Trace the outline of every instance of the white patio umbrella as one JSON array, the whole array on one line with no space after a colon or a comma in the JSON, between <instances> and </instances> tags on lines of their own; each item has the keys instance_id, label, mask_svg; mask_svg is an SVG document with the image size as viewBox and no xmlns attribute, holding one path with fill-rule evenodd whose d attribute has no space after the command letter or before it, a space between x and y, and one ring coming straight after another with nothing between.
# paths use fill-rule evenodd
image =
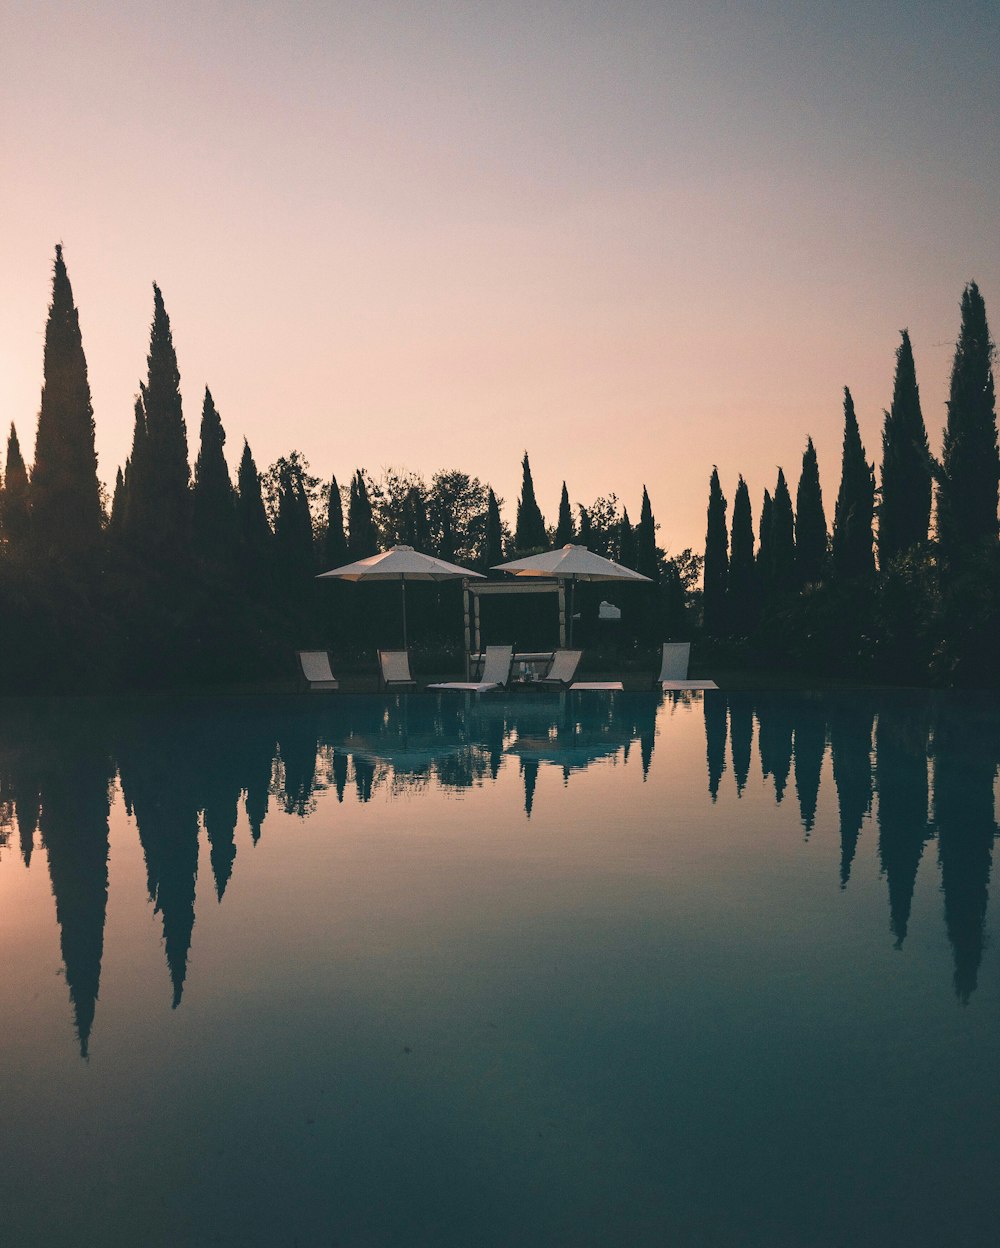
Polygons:
<instances>
[{"instance_id":1,"label":"white patio umbrella","mask_svg":"<svg viewBox=\"0 0 1000 1248\"><path fill-rule=\"evenodd\" d=\"M429 581L436 582L466 578L483 578L481 574L416 551L408 545L397 545L381 553L320 574L316 579L335 578L350 581L398 581L401 586L403 646L407 648L406 603L405 585L407 581Z\"/></svg>"},{"instance_id":2,"label":"white patio umbrella","mask_svg":"<svg viewBox=\"0 0 1000 1248\"><path fill-rule=\"evenodd\" d=\"M516 576L557 578L570 581L569 641L572 642L574 589L576 581L611 581L652 583L651 579L635 571L597 554L582 546L567 544L560 549L546 552L494 566L493 570L504 571Z\"/></svg>"}]
</instances>

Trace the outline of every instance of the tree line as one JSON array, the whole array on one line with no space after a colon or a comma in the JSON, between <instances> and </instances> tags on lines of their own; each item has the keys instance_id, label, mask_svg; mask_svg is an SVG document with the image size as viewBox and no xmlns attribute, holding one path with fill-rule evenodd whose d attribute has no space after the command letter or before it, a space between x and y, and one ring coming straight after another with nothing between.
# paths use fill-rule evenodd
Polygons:
<instances>
[{"instance_id":1,"label":"tree line","mask_svg":"<svg viewBox=\"0 0 1000 1248\"><path fill-rule=\"evenodd\" d=\"M997 685L1000 681L1000 544L998 540L998 490L1000 465L991 342L984 301L975 282L964 288L940 460L932 455L922 412L911 338L904 329L897 352L891 405L884 413L881 468L878 477L862 442L852 395L844 389L844 429L840 484L829 527L813 439L807 439L793 505L790 486L781 467L773 490L765 489L755 532L749 490L741 475L734 493L731 524L717 468L710 478L703 588L703 628L720 653L747 660L896 681Z\"/></svg>"},{"instance_id":2,"label":"tree line","mask_svg":"<svg viewBox=\"0 0 1000 1248\"><path fill-rule=\"evenodd\" d=\"M672 557L657 545L657 526L645 488L636 524L613 493L574 508L564 481L556 524L548 526L536 500L527 451L513 530L503 521L503 503L488 483L460 470L438 471L429 482L412 472L388 468L377 477L358 467L345 485L315 476L302 453L294 449L261 472L245 440L234 483L226 461L226 431L210 389L203 395L197 453L192 471L172 329L161 290L154 284L147 372L135 401L131 450L108 495L98 477L94 416L79 318L61 246L56 248L45 340L41 400L30 469L14 423L10 427L0 493L0 607L7 641L0 688L25 691L112 688L263 679L290 675L295 647L326 644L344 652L395 640L395 608L380 588L315 583L315 574L398 543L485 572L503 560L576 541L645 574L657 587L626 613L625 635L634 642L690 633L695 627L701 559L688 549ZM445 662L454 662L461 618L447 600L458 591L446 586L415 597L415 634ZM583 611L597 612L584 593Z\"/></svg>"}]
</instances>

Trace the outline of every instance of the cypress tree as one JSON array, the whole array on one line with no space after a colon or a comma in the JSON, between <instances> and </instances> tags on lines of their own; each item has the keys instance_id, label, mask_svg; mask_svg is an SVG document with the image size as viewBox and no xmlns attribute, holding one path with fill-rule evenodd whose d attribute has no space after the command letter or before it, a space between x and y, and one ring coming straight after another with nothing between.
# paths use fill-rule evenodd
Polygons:
<instances>
[{"instance_id":1,"label":"cypress tree","mask_svg":"<svg viewBox=\"0 0 1000 1248\"><path fill-rule=\"evenodd\" d=\"M269 558L273 536L262 497L260 476L247 441L245 440L237 477L236 517L238 535L242 549L245 568L252 577L266 578L265 565Z\"/></svg>"},{"instance_id":2,"label":"cypress tree","mask_svg":"<svg viewBox=\"0 0 1000 1248\"><path fill-rule=\"evenodd\" d=\"M194 548L200 557L214 562L227 560L234 551L236 536L234 495L224 454L225 433L210 391L206 386L200 432L200 447L195 469L192 497L192 515Z\"/></svg>"},{"instance_id":3,"label":"cypress tree","mask_svg":"<svg viewBox=\"0 0 1000 1248\"><path fill-rule=\"evenodd\" d=\"M404 499L402 511L402 539L404 543L412 546L414 550L430 554L433 543L430 524L424 494L419 488L413 486L408 490Z\"/></svg>"},{"instance_id":4,"label":"cypress tree","mask_svg":"<svg viewBox=\"0 0 1000 1248\"><path fill-rule=\"evenodd\" d=\"M112 500L108 527L110 536L116 540L122 536L123 521L125 508L125 475L120 467L117 470L115 485ZM126 473L128 469L128 461L126 461Z\"/></svg>"},{"instance_id":5,"label":"cypress tree","mask_svg":"<svg viewBox=\"0 0 1000 1248\"><path fill-rule=\"evenodd\" d=\"M329 491L327 513L327 523L323 549L323 560L325 568L329 570L342 566L349 561L346 535L344 526L342 497L335 475L331 480Z\"/></svg>"},{"instance_id":6,"label":"cypress tree","mask_svg":"<svg viewBox=\"0 0 1000 1248\"><path fill-rule=\"evenodd\" d=\"M797 489L795 531L795 561L799 584L806 585L816 583L823 579L827 555L828 535L818 468L818 461L814 445L810 436L803 456L802 467Z\"/></svg>"},{"instance_id":7,"label":"cypress tree","mask_svg":"<svg viewBox=\"0 0 1000 1248\"><path fill-rule=\"evenodd\" d=\"M567 544L573 543L576 535L566 482L562 483L562 489L559 507L557 525L554 537L554 548L560 549Z\"/></svg>"},{"instance_id":8,"label":"cypress tree","mask_svg":"<svg viewBox=\"0 0 1000 1248\"><path fill-rule=\"evenodd\" d=\"M492 488L488 490L487 507L487 514L482 562L484 571L488 571L503 560L503 539L501 519L498 503Z\"/></svg>"},{"instance_id":9,"label":"cypress tree","mask_svg":"<svg viewBox=\"0 0 1000 1248\"><path fill-rule=\"evenodd\" d=\"M12 422L7 446L3 496L2 531L10 550L16 552L23 547L29 535L31 520L31 502L29 482L26 466L20 448L16 428Z\"/></svg>"},{"instance_id":10,"label":"cypress tree","mask_svg":"<svg viewBox=\"0 0 1000 1248\"><path fill-rule=\"evenodd\" d=\"M96 549L101 539L103 516L98 478L93 411L78 315L60 246L56 247L52 294L45 334L44 373L31 484L32 539L48 556L64 554L79 555L82 551Z\"/></svg>"},{"instance_id":11,"label":"cypress tree","mask_svg":"<svg viewBox=\"0 0 1000 1248\"><path fill-rule=\"evenodd\" d=\"M962 322L952 370L938 494L937 529L945 566L955 567L967 551L985 539L997 536L998 482L1000 478L994 384L991 362L992 349L984 302L976 284L971 282L963 292L961 308Z\"/></svg>"},{"instance_id":12,"label":"cypress tree","mask_svg":"<svg viewBox=\"0 0 1000 1248\"><path fill-rule=\"evenodd\" d=\"M580 519L578 529L577 540L580 545L590 549L593 538L591 521L589 512L581 504L579 506Z\"/></svg>"},{"instance_id":13,"label":"cypress tree","mask_svg":"<svg viewBox=\"0 0 1000 1248\"><path fill-rule=\"evenodd\" d=\"M776 488L772 502L771 527L771 584L777 592L788 592L796 589L798 585L796 566L795 525L791 498L783 471L779 467Z\"/></svg>"},{"instance_id":14,"label":"cypress tree","mask_svg":"<svg viewBox=\"0 0 1000 1248\"><path fill-rule=\"evenodd\" d=\"M757 583L760 594L765 600L769 595L773 586L773 560L772 556L773 516L773 505L770 492L765 488L762 503L758 547L756 559Z\"/></svg>"},{"instance_id":15,"label":"cypress tree","mask_svg":"<svg viewBox=\"0 0 1000 1248\"><path fill-rule=\"evenodd\" d=\"M348 514L348 550L351 561L370 557L378 552L378 539L371 505L362 471L359 468L353 476L350 487Z\"/></svg>"},{"instance_id":16,"label":"cypress tree","mask_svg":"<svg viewBox=\"0 0 1000 1248\"><path fill-rule=\"evenodd\" d=\"M727 608L729 628L738 635L746 635L752 629L756 613L756 578L754 562L754 537L751 506L748 488L741 474L738 484L733 505Z\"/></svg>"},{"instance_id":17,"label":"cypress tree","mask_svg":"<svg viewBox=\"0 0 1000 1248\"><path fill-rule=\"evenodd\" d=\"M310 508L305 488L302 469L296 464L285 460L281 471L275 529L275 546L282 574L289 584L304 592L309 578L315 574L314 543Z\"/></svg>"},{"instance_id":18,"label":"cypress tree","mask_svg":"<svg viewBox=\"0 0 1000 1248\"><path fill-rule=\"evenodd\" d=\"M629 569L636 569L637 557L637 549L636 532L631 524L626 507L619 525L618 562Z\"/></svg>"},{"instance_id":19,"label":"cypress tree","mask_svg":"<svg viewBox=\"0 0 1000 1248\"><path fill-rule=\"evenodd\" d=\"M133 547L141 546L149 504L148 492L145 487L148 461L145 415L141 398L136 398L134 406L134 421L131 453L127 460L123 477L123 495L120 506L120 531L125 540Z\"/></svg>"},{"instance_id":20,"label":"cypress tree","mask_svg":"<svg viewBox=\"0 0 1000 1248\"><path fill-rule=\"evenodd\" d=\"M636 561L635 570L654 581L658 581L660 572L659 561L656 546L656 526L647 489L644 484L639 523L636 529Z\"/></svg>"},{"instance_id":21,"label":"cypress tree","mask_svg":"<svg viewBox=\"0 0 1000 1248\"><path fill-rule=\"evenodd\" d=\"M878 545L880 569L886 570L892 560L916 544L926 542L929 528L932 488L932 463L927 435L921 409L912 350L908 330L901 331L902 341L896 353L896 367L891 408L885 415L882 439L881 499L879 507Z\"/></svg>"},{"instance_id":22,"label":"cypress tree","mask_svg":"<svg viewBox=\"0 0 1000 1248\"><path fill-rule=\"evenodd\" d=\"M159 287L154 283L154 314L151 329L147 381L140 386L145 429L145 448L140 462L133 455L134 492L139 530L136 535L143 546L163 556L179 558L187 551L190 519L189 470L186 431L179 388L179 374L169 321Z\"/></svg>"},{"instance_id":23,"label":"cypress tree","mask_svg":"<svg viewBox=\"0 0 1000 1248\"><path fill-rule=\"evenodd\" d=\"M522 463L523 475L521 496L518 503L514 543L516 550L523 553L548 547L544 520L536 501L528 456L526 451Z\"/></svg>"},{"instance_id":24,"label":"cypress tree","mask_svg":"<svg viewBox=\"0 0 1000 1248\"><path fill-rule=\"evenodd\" d=\"M728 580L728 533L726 517L727 503L721 489L717 468L713 467L710 484L704 569L703 619L705 630L711 636L718 636L724 631Z\"/></svg>"},{"instance_id":25,"label":"cypress tree","mask_svg":"<svg viewBox=\"0 0 1000 1248\"><path fill-rule=\"evenodd\" d=\"M842 579L864 579L874 574L873 536L874 494L874 472L866 459L851 394L846 386L844 392L845 429L843 447L842 476L836 505L832 546L834 569Z\"/></svg>"}]
</instances>

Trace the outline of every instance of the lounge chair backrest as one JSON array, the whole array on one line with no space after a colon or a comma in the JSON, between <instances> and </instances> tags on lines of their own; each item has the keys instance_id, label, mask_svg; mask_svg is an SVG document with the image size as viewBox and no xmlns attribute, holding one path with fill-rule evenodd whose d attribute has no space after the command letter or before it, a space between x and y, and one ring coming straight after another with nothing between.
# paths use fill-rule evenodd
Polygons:
<instances>
[{"instance_id":1,"label":"lounge chair backrest","mask_svg":"<svg viewBox=\"0 0 1000 1248\"><path fill-rule=\"evenodd\" d=\"M666 681L686 680L688 676L691 643L687 642L663 643L663 650L661 670L657 680L661 682Z\"/></svg>"},{"instance_id":2,"label":"lounge chair backrest","mask_svg":"<svg viewBox=\"0 0 1000 1248\"><path fill-rule=\"evenodd\" d=\"M571 683L583 653L579 650L556 650L549 670L546 675L545 679L565 683Z\"/></svg>"},{"instance_id":3,"label":"lounge chair backrest","mask_svg":"<svg viewBox=\"0 0 1000 1248\"><path fill-rule=\"evenodd\" d=\"M336 679L333 674L330 665L328 651L299 651L298 656L303 676L309 683L320 682L332 682Z\"/></svg>"},{"instance_id":4,"label":"lounge chair backrest","mask_svg":"<svg viewBox=\"0 0 1000 1248\"><path fill-rule=\"evenodd\" d=\"M486 646L485 656L482 674L480 678L481 682L499 685L506 685L509 679L513 655L513 646Z\"/></svg>"},{"instance_id":5,"label":"lounge chair backrest","mask_svg":"<svg viewBox=\"0 0 1000 1248\"><path fill-rule=\"evenodd\" d=\"M410 671L408 650L379 650L379 657L383 680L386 685L394 683L413 683Z\"/></svg>"}]
</instances>

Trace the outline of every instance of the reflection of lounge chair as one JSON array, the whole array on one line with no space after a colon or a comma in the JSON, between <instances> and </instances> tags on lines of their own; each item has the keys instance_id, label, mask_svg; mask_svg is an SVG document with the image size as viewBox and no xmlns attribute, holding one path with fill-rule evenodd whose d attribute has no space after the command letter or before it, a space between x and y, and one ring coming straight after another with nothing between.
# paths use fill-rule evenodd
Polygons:
<instances>
[{"instance_id":1,"label":"reflection of lounge chair","mask_svg":"<svg viewBox=\"0 0 1000 1248\"><path fill-rule=\"evenodd\" d=\"M687 680L691 646L690 642L663 643L661 670L656 682L666 691L699 690L713 690L718 688L717 684L710 680Z\"/></svg>"},{"instance_id":2,"label":"reflection of lounge chair","mask_svg":"<svg viewBox=\"0 0 1000 1248\"><path fill-rule=\"evenodd\" d=\"M298 651L298 657L303 677L310 691L338 690L339 685L331 669L328 652L324 651Z\"/></svg>"},{"instance_id":3,"label":"reflection of lounge chair","mask_svg":"<svg viewBox=\"0 0 1000 1248\"><path fill-rule=\"evenodd\" d=\"M416 684L410 673L408 650L379 650L378 654L382 681L385 688L413 688Z\"/></svg>"},{"instance_id":4,"label":"reflection of lounge chair","mask_svg":"<svg viewBox=\"0 0 1000 1248\"><path fill-rule=\"evenodd\" d=\"M490 646L486 647L483 669L480 682L447 682L428 685L428 689L461 691L479 694L505 687L509 679L513 653L512 646Z\"/></svg>"},{"instance_id":5,"label":"reflection of lounge chair","mask_svg":"<svg viewBox=\"0 0 1000 1248\"><path fill-rule=\"evenodd\" d=\"M571 685L583 652L579 650L555 650L549 670L538 683L543 686L567 687Z\"/></svg>"}]
</instances>

